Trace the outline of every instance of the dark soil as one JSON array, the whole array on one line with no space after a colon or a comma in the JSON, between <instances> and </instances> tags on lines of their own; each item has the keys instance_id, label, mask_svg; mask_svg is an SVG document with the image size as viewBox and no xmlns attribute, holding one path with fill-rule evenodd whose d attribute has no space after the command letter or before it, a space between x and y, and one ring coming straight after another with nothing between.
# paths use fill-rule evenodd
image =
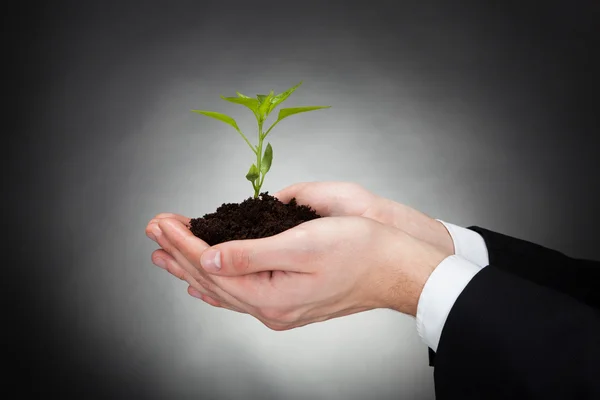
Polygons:
<instances>
[{"instance_id":1,"label":"dark soil","mask_svg":"<svg viewBox=\"0 0 600 400\"><path fill-rule=\"evenodd\" d=\"M265 192L255 198L251 197L240 203L224 203L213 213L206 214L202 217L191 219L189 228L194 235L212 246L226 241L262 238L275 235L305 222L322 217L307 205L298 205L295 198L287 204L282 203L276 198Z\"/></svg>"}]
</instances>

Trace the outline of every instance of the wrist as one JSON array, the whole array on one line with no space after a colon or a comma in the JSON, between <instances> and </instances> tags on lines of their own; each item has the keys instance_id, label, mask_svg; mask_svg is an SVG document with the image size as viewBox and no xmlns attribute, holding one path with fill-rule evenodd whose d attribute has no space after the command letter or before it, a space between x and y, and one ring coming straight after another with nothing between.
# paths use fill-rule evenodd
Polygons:
<instances>
[{"instance_id":1,"label":"wrist","mask_svg":"<svg viewBox=\"0 0 600 400\"><path fill-rule=\"evenodd\" d=\"M444 253L455 254L454 242L450 234L443 223L417 210L396 202L388 200L388 207L393 210L393 222L391 225L406 232L412 236L428 243L438 248Z\"/></svg>"},{"instance_id":2,"label":"wrist","mask_svg":"<svg viewBox=\"0 0 600 400\"><path fill-rule=\"evenodd\" d=\"M456 250L455 248L453 239L450 233L446 227L441 221L430 218L431 226L431 235L432 241L430 243L439 248L443 252L452 255L456 254Z\"/></svg>"},{"instance_id":3,"label":"wrist","mask_svg":"<svg viewBox=\"0 0 600 400\"><path fill-rule=\"evenodd\" d=\"M389 286L387 291L386 307L411 316L416 316L419 300L426 283L433 272L451 253L441 248L414 237L400 230L396 230L391 246L395 251L391 258L391 264L389 270L389 275L386 280Z\"/></svg>"}]
</instances>

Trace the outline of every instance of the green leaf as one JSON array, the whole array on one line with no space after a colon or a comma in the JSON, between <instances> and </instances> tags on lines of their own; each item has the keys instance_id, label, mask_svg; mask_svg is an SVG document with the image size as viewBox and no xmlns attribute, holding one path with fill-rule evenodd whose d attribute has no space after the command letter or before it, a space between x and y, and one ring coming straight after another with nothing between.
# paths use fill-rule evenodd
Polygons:
<instances>
[{"instance_id":1,"label":"green leaf","mask_svg":"<svg viewBox=\"0 0 600 400\"><path fill-rule=\"evenodd\" d=\"M192 110L192 112L200 114L217 119L230 125L236 129L237 131L241 133L241 132L236 122L233 118L221 113L209 111L197 110Z\"/></svg>"},{"instance_id":2,"label":"green leaf","mask_svg":"<svg viewBox=\"0 0 600 400\"><path fill-rule=\"evenodd\" d=\"M245 106L255 113L255 115L258 111L259 104L258 100L253 98L247 97L229 97L221 96L222 99L232 103L240 104Z\"/></svg>"},{"instance_id":3,"label":"green leaf","mask_svg":"<svg viewBox=\"0 0 600 400\"><path fill-rule=\"evenodd\" d=\"M270 108L271 102L274 92L272 91L265 97L264 97L259 106L258 110L262 120L265 120L268 116Z\"/></svg>"},{"instance_id":4,"label":"green leaf","mask_svg":"<svg viewBox=\"0 0 600 400\"><path fill-rule=\"evenodd\" d=\"M263 156L261 163L261 172L262 172L264 176L270 169L272 163L273 153L272 146L268 143Z\"/></svg>"},{"instance_id":5,"label":"green leaf","mask_svg":"<svg viewBox=\"0 0 600 400\"><path fill-rule=\"evenodd\" d=\"M301 82L296 85L285 91L275 96L271 99L271 106L269 110L269 113L276 107L288 98L302 83L303 82Z\"/></svg>"},{"instance_id":6,"label":"green leaf","mask_svg":"<svg viewBox=\"0 0 600 400\"><path fill-rule=\"evenodd\" d=\"M257 97L259 104L259 105L263 103L264 101L268 96L269 95L259 94L258 93Z\"/></svg>"},{"instance_id":7,"label":"green leaf","mask_svg":"<svg viewBox=\"0 0 600 400\"><path fill-rule=\"evenodd\" d=\"M243 94L237 91L236 90L236 95L237 93L238 97L243 98L250 98L250 97Z\"/></svg>"},{"instance_id":8,"label":"green leaf","mask_svg":"<svg viewBox=\"0 0 600 400\"><path fill-rule=\"evenodd\" d=\"M251 164L253 165L250 167L249 171L246 175L246 179L250 181L251 182L253 182L260 177L259 171L255 164Z\"/></svg>"},{"instance_id":9,"label":"green leaf","mask_svg":"<svg viewBox=\"0 0 600 400\"><path fill-rule=\"evenodd\" d=\"M292 115L300 113L312 111L322 109L330 108L332 106L304 106L306 107L301 107L289 108L281 109L279 113L277 122L278 122Z\"/></svg>"}]
</instances>

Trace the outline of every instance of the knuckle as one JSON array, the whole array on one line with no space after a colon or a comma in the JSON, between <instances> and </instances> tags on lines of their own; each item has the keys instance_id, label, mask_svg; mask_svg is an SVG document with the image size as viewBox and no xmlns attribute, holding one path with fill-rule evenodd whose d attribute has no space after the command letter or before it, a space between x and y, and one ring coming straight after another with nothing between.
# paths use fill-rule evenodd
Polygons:
<instances>
[{"instance_id":1,"label":"knuckle","mask_svg":"<svg viewBox=\"0 0 600 400\"><path fill-rule=\"evenodd\" d=\"M160 235L157 239L157 243L163 250L172 255L172 252L173 248L172 243L168 240L166 239L165 235Z\"/></svg>"},{"instance_id":2,"label":"knuckle","mask_svg":"<svg viewBox=\"0 0 600 400\"><path fill-rule=\"evenodd\" d=\"M172 242L173 247L178 249L182 249L186 247L187 243L187 236L181 235L179 234L169 235L169 241Z\"/></svg>"},{"instance_id":3,"label":"knuckle","mask_svg":"<svg viewBox=\"0 0 600 400\"><path fill-rule=\"evenodd\" d=\"M215 285L203 278L199 278L198 281L201 286L207 291L211 292L215 292Z\"/></svg>"},{"instance_id":4,"label":"knuckle","mask_svg":"<svg viewBox=\"0 0 600 400\"><path fill-rule=\"evenodd\" d=\"M194 283L193 282L190 286L196 291L200 293L200 294L204 296L207 294L205 290L201 286ZM188 292L189 294L189 289ZM195 295L194 297L196 297Z\"/></svg>"},{"instance_id":5,"label":"knuckle","mask_svg":"<svg viewBox=\"0 0 600 400\"><path fill-rule=\"evenodd\" d=\"M237 271L245 271L249 269L251 265L251 260L250 251L246 248L239 248L232 251L231 256L231 261L233 269Z\"/></svg>"},{"instance_id":6,"label":"knuckle","mask_svg":"<svg viewBox=\"0 0 600 400\"><path fill-rule=\"evenodd\" d=\"M171 255L175 254L174 253L173 250L173 247L171 243L163 238L158 239L158 243L164 251Z\"/></svg>"},{"instance_id":7,"label":"knuckle","mask_svg":"<svg viewBox=\"0 0 600 400\"><path fill-rule=\"evenodd\" d=\"M167 263L167 264L166 268L169 273L174 276L181 280L186 280L185 271L184 271L180 268L178 266L174 265L171 263Z\"/></svg>"},{"instance_id":8,"label":"knuckle","mask_svg":"<svg viewBox=\"0 0 600 400\"><path fill-rule=\"evenodd\" d=\"M169 213L159 213L154 216L154 219L161 219L168 218L173 216L173 214Z\"/></svg>"}]
</instances>

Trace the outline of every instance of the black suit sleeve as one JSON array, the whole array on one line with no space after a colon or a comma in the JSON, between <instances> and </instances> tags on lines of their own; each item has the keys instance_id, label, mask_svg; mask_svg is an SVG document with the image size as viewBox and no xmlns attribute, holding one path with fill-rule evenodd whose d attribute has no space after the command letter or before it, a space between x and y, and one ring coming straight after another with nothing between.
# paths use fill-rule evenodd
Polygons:
<instances>
[{"instance_id":1,"label":"black suit sleeve","mask_svg":"<svg viewBox=\"0 0 600 400\"><path fill-rule=\"evenodd\" d=\"M436 355L434 374L436 399L508 399L512 398L535 399L600 399L600 311L567 295L517 276L490 264L476 275L457 299L445 323Z\"/></svg>"},{"instance_id":2,"label":"black suit sleeve","mask_svg":"<svg viewBox=\"0 0 600 400\"><path fill-rule=\"evenodd\" d=\"M480 234L484 239L488 252L490 264L520 277L566 294L595 308L600 309L600 263L595 261L572 258L562 253L530 242L487 230L479 227L468 227L472 230Z\"/></svg>"},{"instance_id":3,"label":"black suit sleeve","mask_svg":"<svg viewBox=\"0 0 600 400\"><path fill-rule=\"evenodd\" d=\"M467 228L476 232L482 236L488 250L490 264L498 268L522 278L568 295L595 308L600 310L600 263L595 261L573 258L555 250L550 249L534 243L495 232L476 226ZM435 352L429 349L429 366L435 366Z\"/></svg>"}]
</instances>

